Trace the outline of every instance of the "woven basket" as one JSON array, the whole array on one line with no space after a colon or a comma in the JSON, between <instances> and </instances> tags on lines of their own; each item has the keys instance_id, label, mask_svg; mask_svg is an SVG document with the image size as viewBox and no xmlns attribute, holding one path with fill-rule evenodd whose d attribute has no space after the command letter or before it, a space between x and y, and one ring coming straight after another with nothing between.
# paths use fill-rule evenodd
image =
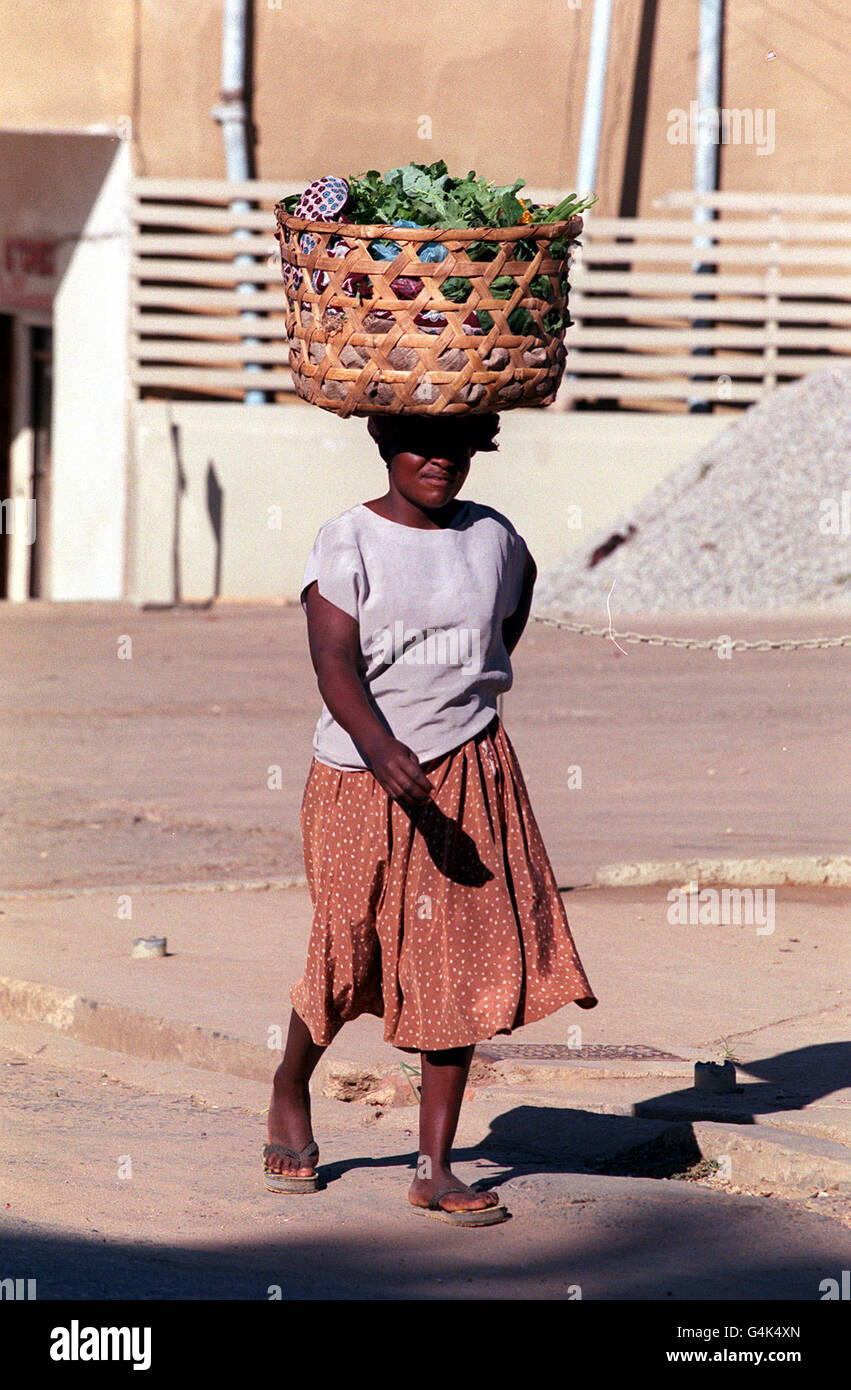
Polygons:
<instances>
[{"instance_id":1,"label":"woven basket","mask_svg":"<svg viewBox=\"0 0 851 1390\"><path fill-rule=\"evenodd\" d=\"M289 215L280 203L276 206L277 231L288 303L286 321L295 389L302 399L343 416L381 414L463 415L552 403L565 369L569 254L583 227L580 215L563 222L495 228L446 229L306 221ZM440 287L449 276L468 279L471 288L462 304L444 296ZM368 249L374 240L390 241L400 248L394 260L376 260ZM497 298L489 288L498 277L511 276L516 284L510 298ZM420 251L434 241L447 250L443 260L420 260ZM391 285L400 278L422 282L420 288L407 286L417 297L403 298ZM471 260L467 249L472 242L485 243L491 258ZM548 277L548 298L537 298L530 287L537 276ZM518 308L526 310L522 332L512 331L507 318ZM438 331L429 331L417 317L426 313L444 319ZM534 245L532 260L514 259L517 242ZM544 317L554 311L563 316L558 332L545 328ZM483 330L472 315L485 310L493 321ZM551 255L553 241L566 243L563 254Z\"/></svg>"}]
</instances>

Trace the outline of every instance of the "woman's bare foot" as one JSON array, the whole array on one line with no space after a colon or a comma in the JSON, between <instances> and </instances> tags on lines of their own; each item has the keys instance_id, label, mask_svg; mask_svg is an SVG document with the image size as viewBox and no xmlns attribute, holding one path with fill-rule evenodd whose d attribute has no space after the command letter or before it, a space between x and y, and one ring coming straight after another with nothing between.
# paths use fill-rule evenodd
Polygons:
<instances>
[{"instance_id":1,"label":"woman's bare foot","mask_svg":"<svg viewBox=\"0 0 851 1390\"><path fill-rule=\"evenodd\" d=\"M408 1192L409 1199L413 1205L427 1207L434 1194L450 1186L460 1189L446 1194L440 1201L440 1208L447 1212L479 1210L500 1204L499 1195L493 1190L478 1192L464 1183L454 1175L449 1167L443 1167L434 1172L430 1178L416 1176Z\"/></svg>"},{"instance_id":2,"label":"woman's bare foot","mask_svg":"<svg viewBox=\"0 0 851 1390\"><path fill-rule=\"evenodd\" d=\"M268 1113L268 1138L270 1143L279 1143L299 1153L313 1140L310 1112L310 1097L308 1083L301 1086L288 1083L276 1074L273 1085L273 1091ZM268 1155L266 1164L270 1171L281 1174L285 1173L306 1177L315 1173L315 1167L298 1167L295 1160L285 1155L273 1152Z\"/></svg>"},{"instance_id":3,"label":"woman's bare foot","mask_svg":"<svg viewBox=\"0 0 851 1390\"><path fill-rule=\"evenodd\" d=\"M457 1126L463 1094L475 1045L471 1044L450 1049L421 1052L422 1078L417 1175L412 1182L408 1195L411 1204L425 1209L435 1194L449 1188L457 1189L442 1196L439 1205L443 1212L480 1211L500 1204L499 1195L494 1191L477 1192L459 1180L451 1170L451 1150Z\"/></svg>"},{"instance_id":4,"label":"woman's bare foot","mask_svg":"<svg viewBox=\"0 0 851 1390\"><path fill-rule=\"evenodd\" d=\"M311 1124L309 1080L325 1048L314 1043L307 1026L296 1012L292 1009L284 1056L275 1073L272 1096L268 1112L268 1143L278 1143L300 1154L313 1138ZM272 1153L266 1157L265 1166L273 1173L307 1177L315 1174L315 1167L298 1167L295 1160L284 1155Z\"/></svg>"}]
</instances>

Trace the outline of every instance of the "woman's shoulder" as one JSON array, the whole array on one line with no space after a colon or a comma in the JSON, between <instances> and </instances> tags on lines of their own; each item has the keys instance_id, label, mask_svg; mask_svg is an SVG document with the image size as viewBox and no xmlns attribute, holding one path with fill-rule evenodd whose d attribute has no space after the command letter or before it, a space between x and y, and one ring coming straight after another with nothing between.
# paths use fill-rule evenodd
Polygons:
<instances>
[{"instance_id":1,"label":"woman's shoulder","mask_svg":"<svg viewBox=\"0 0 851 1390\"><path fill-rule=\"evenodd\" d=\"M508 517L490 505L468 499L468 504L471 510L471 520L476 523L482 523L489 527L504 531L510 535L520 538L515 526Z\"/></svg>"},{"instance_id":2,"label":"woman's shoulder","mask_svg":"<svg viewBox=\"0 0 851 1390\"><path fill-rule=\"evenodd\" d=\"M322 525L332 527L354 522L361 512L363 504L357 503L343 511L327 519Z\"/></svg>"},{"instance_id":3,"label":"woman's shoulder","mask_svg":"<svg viewBox=\"0 0 851 1390\"><path fill-rule=\"evenodd\" d=\"M316 534L316 539L327 539L337 541L356 537L358 532L358 522L362 504L357 504L328 519L320 525Z\"/></svg>"}]
</instances>

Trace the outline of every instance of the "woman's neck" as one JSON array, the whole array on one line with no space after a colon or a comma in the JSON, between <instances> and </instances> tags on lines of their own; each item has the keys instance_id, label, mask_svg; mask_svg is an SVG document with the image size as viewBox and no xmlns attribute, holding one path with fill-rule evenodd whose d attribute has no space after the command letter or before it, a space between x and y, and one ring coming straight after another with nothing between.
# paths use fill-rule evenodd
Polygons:
<instances>
[{"instance_id":1,"label":"woman's neck","mask_svg":"<svg viewBox=\"0 0 851 1390\"><path fill-rule=\"evenodd\" d=\"M461 501L454 499L437 508L425 508L413 503L397 491L391 488L385 496L365 503L367 507L389 520L412 528L425 530L444 529L451 525L460 510L465 504Z\"/></svg>"}]
</instances>

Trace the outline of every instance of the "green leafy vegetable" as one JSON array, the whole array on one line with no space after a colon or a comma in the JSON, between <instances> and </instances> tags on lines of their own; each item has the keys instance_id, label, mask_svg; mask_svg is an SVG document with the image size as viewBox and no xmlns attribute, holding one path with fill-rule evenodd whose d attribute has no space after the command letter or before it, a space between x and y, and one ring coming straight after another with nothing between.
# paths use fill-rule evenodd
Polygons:
<instances>
[{"instance_id":1,"label":"green leafy vegetable","mask_svg":"<svg viewBox=\"0 0 851 1390\"><path fill-rule=\"evenodd\" d=\"M506 186L495 186L472 170L462 177L451 177L444 160L438 160L429 165L413 163L388 170L383 176L373 168L349 179L349 197L345 210L352 223L392 225L400 219L412 221L421 226L449 229L463 227L507 227L525 223L538 224L563 220L592 206L596 198L581 198L571 193L554 209L520 198L519 191L526 185L521 178ZM300 195L292 194L282 200L286 211L293 212Z\"/></svg>"}]
</instances>

